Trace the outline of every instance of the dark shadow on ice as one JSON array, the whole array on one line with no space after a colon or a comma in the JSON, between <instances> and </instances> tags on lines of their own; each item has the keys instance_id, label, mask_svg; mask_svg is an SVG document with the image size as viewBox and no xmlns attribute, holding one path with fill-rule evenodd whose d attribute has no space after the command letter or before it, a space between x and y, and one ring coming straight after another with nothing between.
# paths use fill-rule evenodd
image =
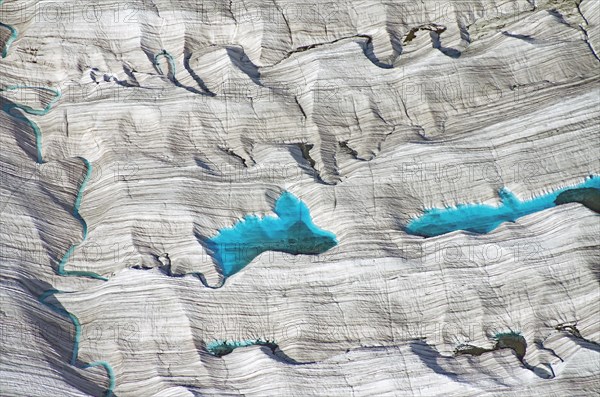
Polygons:
<instances>
[{"instance_id":1,"label":"dark shadow on ice","mask_svg":"<svg viewBox=\"0 0 600 397\"><path fill-rule=\"evenodd\" d=\"M446 370L439 364L439 360L443 359L442 355L436 350L432 347L427 344L423 339L422 341L415 341L410 343L410 347L412 352L429 368L436 373L447 377L454 381L459 381L458 374Z\"/></svg>"}]
</instances>

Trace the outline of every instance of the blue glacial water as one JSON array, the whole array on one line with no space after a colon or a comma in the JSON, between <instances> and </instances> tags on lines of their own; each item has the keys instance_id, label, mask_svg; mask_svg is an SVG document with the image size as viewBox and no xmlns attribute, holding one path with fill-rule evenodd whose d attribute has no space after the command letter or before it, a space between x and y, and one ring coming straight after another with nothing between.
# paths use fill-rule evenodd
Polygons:
<instances>
[{"instance_id":1,"label":"blue glacial water","mask_svg":"<svg viewBox=\"0 0 600 397\"><path fill-rule=\"evenodd\" d=\"M73 207L73 215L81 223L83 232L82 242L87 239L88 229L87 224L80 214L79 209L81 205L84 190L92 174L92 164L86 159L82 157L77 157L82 160L86 166L86 173L78 191ZM63 256L58 265L57 273L62 276L75 276L92 278L107 281L108 279L92 272L84 271L69 271L65 270L65 266L77 247L81 244L77 243L72 245Z\"/></svg>"},{"instance_id":2,"label":"blue glacial water","mask_svg":"<svg viewBox=\"0 0 600 397\"><path fill-rule=\"evenodd\" d=\"M64 309L56 306L50 303L46 302L46 299L52 295L62 293L64 292L54 289L50 289L41 294L38 298L38 301L48 307L55 312L60 315L69 318L73 324L75 329L74 344L71 359L70 361L71 365L75 365L77 360L79 345L81 337L81 326L79 321L76 316L70 313Z\"/></svg>"},{"instance_id":3,"label":"blue glacial water","mask_svg":"<svg viewBox=\"0 0 600 397\"><path fill-rule=\"evenodd\" d=\"M169 64L171 73L172 73L173 77L175 76L176 72L176 65L174 59L171 54L166 51L162 50L164 51L155 55L154 60L154 64L159 72L159 73L164 74L160 65L159 61L161 57L162 57L166 58Z\"/></svg>"},{"instance_id":4,"label":"blue glacial water","mask_svg":"<svg viewBox=\"0 0 600 397\"><path fill-rule=\"evenodd\" d=\"M104 361L95 361L82 366L83 369L94 367L102 366L106 371L109 380L109 384L105 392L105 397L110 397L113 395L114 389L116 385L116 379L113 368L108 362Z\"/></svg>"},{"instance_id":5,"label":"blue glacial water","mask_svg":"<svg viewBox=\"0 0 600 397\"><path fill-rule=\"evenodd\" d=\"M261 217L254 215L248 215L232 227L220 230L218 234L207 242L208 248L213 252L213 257L221 269L222 274L227 277L236 273L242 269L256 257L266 251L277 251L292 254L320 254L337 245L337 239L333 233L318 228L312 221L308 207L299 199L289 192L283 192L276 202L274 210L276 216L269 216Z\"/></svg>"},{"instance_id":6,"label":"blue glacial water","mask_svg":"<svg viewBox=\"0 0 600 397\"><path fill-rule=\"evenodd\" d=\"M267 346L273 349L278 346L274 342L262 339L253 339L251 340L234 341L220 340L215 340L210 342L206 344L207 351L213 355L220 357L227 354L231 353L235 349L240 347L244 347L256 345L263 346Z\"/></svg>"},{"instance_id":7,"label":"blue glacial water","mask_svg":"<svg viewBox=\"0 0 600 397\"><path fill-rule=\"evenodd\" d=\"M4 28L10 31L10 34L3 47L1 53L1 57L4 58L8 55L8 52L11 45L16 39L18 34L17 29L12 26L0 22L0 27Z\"/></svg>"},{"instance_id":8,"label":"blue glacial water","mask_svg":"<svg viewBox=\"0 0 600 397\"><path fill-rule=\"evenodd\" d=\"M77 360L82 331L81 324L76 316L62 308L47 302L46 299L52 295L65 292L54 289L43 292L38 298L38 301L48 307L59 315L69 318L73 325L75 330L72 354L70 364L76 366ZM78 219L82 226L83 230L83 234L82 243L87 237L87 225L85 221L78 212L81 205L83 196L83 192L92 174L92 165L86 158L78 157L83 161L86 166L86 173L78 191L73 207L73 215ZM66 264L76 248L80 244L73 244L63 256L58 266L57 273L62 276L88 277L107 281L107 279L93 272L81 271L68 271L64 269ZM96 361L84 365L82 369L93 367L101 366L106 370L109 381L109 385L105 393L105 397L112 397L116 383L115 373L109 363L104 361Z\"/></svg>"},{"instance_id":9,"label":"blue glacial water","mask_svg":"<svg viewBox=\"0 0 600 397\"><path fill-rule=\"evenodd\" d=\"M7 56L10 46L16 39L18 35L17 29L10 25L5 24L1 22L0 23L0 27L4 28L10 31L10 34L2 49L1 53L1 57L4 58ZM4 0L0 0L0 5L1 7L4 2Z\"/></svg>"},{"instance_id":10,"label":"blue glacial water","mask_svg":"<svg viewBox=\"0 0 600 397\"><path fill-rule=\"evenodd\" d=\"M0 91L11 91L21 89L35 89L48 91L54 94L54 98L42 109L34 109L29 106L12 103L4 104L2 110L12 117L25 122L33 129L36 138L37 158L37 163L43 164L42 149L42 137L39 126L20 113L11 113L12 109L19 109L28 114L35 115L45 115L50 111L54 103L60 99L60 92L49 88L28 86L10 86ZM38 301L60 315L69 318L75 329L72 354L70 364L76 366L82 331L80 322L77 317L63 308L47 302L46 299L52 295L65 292L54 289L43 292L38 298ZM78 212L82 201L84 190L92 172L92 165L86 158L78 157L86 164L86 174L79 189L73 208L73 214L83 226L83 241L87 236L87 224ZM73 244L60 261L57 272L62 276L82 276L95 278L103 280L108 280L92 272L70 271L63 270L65 265L77 246ZM107 361L95 361L82 366L83 369L101 366L105 369L109 380L109 384L105 392L105 397L112 397L116 384L116 377L113 369ZM12 33L2 51L2 58L6 57L10 44L17 38L17 31L10 26L0 23L1 27L8 28ZM4 0L0 0L1 7Z\"/></svg>"},{"instance_id":11,"label":"blue glacial water","mask_svg":"<svg viewBox=\"0 0 600 397\"><path fill-rule=\"evenodd\" d=\"M525 363L523 359L526 353L527 343L524 337L517 331L509 331L507 332L500 332L494 335L494 339L497 343L491 348L483 348L466 344L459 345L456 350L456 354L468 354L476 356L479 356L485 353L495 351L500 349L509 348L513 350L519 359L528 369L533 370L533 368Z\"/></svg>"},{"instance_id":12,"label":"blue glacial water","mask_svg":"<svg viewBox=\"0 0 600 397\"><path fill-rule=\"evenodd\" d=\"M495 229L504 222L513 222L521 217L557 206L556 200L559 194L573 189L588 188L600 189L600 175L589 176L583 183L574 186L561 188L528 200L520 200L506 188L502 188L498 193L502 204L495 206L480 204L461 204L455 207L426 209L423 215L409 222L406 227L406 231L410 234L426 237L432 237L460 230L481 234L487 233Z\"/></svg>"},{"instance_id":13,"label":"blue glacial water","mask_svg":"<svg viewBox=\"0 0 600 397\"><path fill-rule=\"evenodd\" d=\"M42 164L43 162L42 149L42 134L37 124L18 112L13 112L12 109L19 109L28 114L33 115L46 115L51 109L54 104L59 100L61 95L59 91L50 88L30 86L10 86L0 91L12 91L22 89L32 89L50 92L55 95L50 102L42 109L35 109L29 106L8 102L4 103L2 110L15 119L23 121L29 125L34 132L36 140L37 158L37 163Z\"/></svg>"},{"instance_id":14,"label":"blue glacial water","mask_svg":"<svg viewBox=\"0 0 600 397\"><path fill-rule=\"evenodd\" d=\"M31 121L21 113L17 112L10 112L14 109L19 109L28 114L35 115L44 115L48 113L52 107L60 98L60 92L50 88L27 86L10 86L1 91L11 91L21 89L34 89L47 91L54 94L52 100L42 109L35 109L30 106L12 103L6 103L3 107L3 111L15 118L23 121L29 124L34 131L36 137L37 157L37 162L43 165L42 144L42 134L37 124ZM83 193L92 173L92 165L88 160L82 157L77 157L83 161L86 167L86 174L79 188L73 207L73 214L78 220L82 226L83 232L82 242L86 240L88 230L86 222L80 215L79 210L83 197ZM107 279L93 272L79 271L67 271L64 269L66 264L79 244L73 244L63 256L58 265L57 273L62 276L80 276L98 279L106 281Z\"/></svg>"},{"instance_id":15,"label":"blue glacial water","mask_svg":"<svg viewBox=\"0 0 600 397\"><path fill-rule=\"evenodd\" d=\"M62 308L46 301L47 298L53 295L63 293L65 292L54 289L43 292L38 298L38 301L46 306L61 316L68 317L71 321L74 327L75 332L72 352L70 364L74 366L77 364L77 360L80 341L81 341L82 329L80 322L76 316ZM106 370L109 381L109 385L105 393L105 397L112 397L116 382L115 375L113 369L109 363L105 361L96 361L83 365L82 368L84 369L92 367L102 366Z\"/></svg>"}]
</instances>

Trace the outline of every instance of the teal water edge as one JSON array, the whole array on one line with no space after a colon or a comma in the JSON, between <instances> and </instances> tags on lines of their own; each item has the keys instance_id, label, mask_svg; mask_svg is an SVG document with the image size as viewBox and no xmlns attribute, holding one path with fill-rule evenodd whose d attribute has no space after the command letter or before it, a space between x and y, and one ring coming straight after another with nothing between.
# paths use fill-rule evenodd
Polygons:
<instances>
[{"instance_id":1,"label":"teal water edge","mask_svg":"<svg viewBox=\"0 0 600 397\"><path fill-rule=\"evenodd\" d=\"M28 114L35 115L44 115L48 113L52 107L60 98L60 92L50 88L27 86L10 86L0 91L10 91L20 89L38 89L53 93L55 97L42 109L34 109L29 106L11 103L7 103L3 106L3 110L8 114L17 119L22 120L29 124L35 132L37 152L37 162L43 165L42 146L42 134L37 124L31 121L26 117L19 113L11 113L11 109L19 109ZM77 157L83 161L86 167L86 174L81 184L73 206L73 214L78 220L82 226L83 230L83 237L82 242L86 240L88 228L86 222L80 215L79 210L83 197L83 193L92 173L92 165L88 160L82 157ZM77 271L66 271L64 268L75 249L80 244L72 244L60 261L58 265L57 273L62 276L80 276L98 279L106 281L107 279L93 272Z\"/></svg>"},{"instance_id":2,"label":"teal water edge","mask_svg":"<svg viewBox=\"0 0 600 397\"><path fill-rule=\"evenodd\" d=\"M52 295L63 293L65 292L54 289L44 291L38 298L38 301L60 315L69 318L74 326L75 332L72 354L70 364L74 366L77 364L77 360L82 331L80 322L77 317L64 309L47 302L46 299ZM82 367L84 369L92 367L101 366L105 368L109 379L109 385L105 393L105 397L111 397L113 393L116 383L114 372L110 364L104 361L96 361L91 363L87 364Z\"/></svg>"},{"instance_id":3,"label":"teal water edge","mask_svg":"<svg viewBox=\"0 0 600 397\"><path fill-rule=\"evenodd\" d=\"M79 345L81 337L81 326L79 321L76 316L75 316L64 309L56 306L50 303L46 302L46 299L52 295L64 292L54 289L50 289L41 294L38 298L39 302L45 305L58 314L65 317L69 318L73 324L75 329L74 344L70 364L75 365L77 360Z\"/></svg>"},{"instance_id":4,"label":"teal water edge","mask_svg":"<svg viewBox=\"0 0 600 397\"><path fill-rule=\"evenodd\" d=\"M30 106L12 103L5 103L1 109L11 116L28 124L33 130L36 138L37 158L37 163L43 164L42 147L42 134L37 124L18 112L12 112L13 109L19 109L26 114L35 115L43 115L47 114L55 103L59 100L61 95L59 91L50 88L30 86L10 86L0 91L12 91L20 89L34 89L50 92L55 95L48 104L42 109L35 109ZM80 323L77 317L71 313L46 301L49 296L64 292L52 289L44 292L38 297L38 301L60 315L69 318L74 326L75 331L73 349L70 364L76 366L80 342L82 332ZM86 166L86 173L77 194L73 208L73 215L78 219L82 226L83 230L83 242L87 237L87 224L81 216L79 211L82 201L84 189L91 176L92 170L92 164L86 159L79 157ZM77 271L67 271L63 269L65 265L77 246L79 244L73 244L67 251L61 260L58 266L57 273L62 276L81 276L99 279L107 281L107 279L91 272ZM116 383L114 372L112 368L107 362L101 361L97 361L85 365L82 368L101 366L105 368L109 379L109 385L105 393L107 397L112 396Z\"/></svg>"},{"instance_id":5,"label":"teal water edge","mask_svg":"<svg viewBox=\"0 0 600 397\"><path fill-rule=\"evenodd\" d=\"M4 45L1 52L1 57L5 59L7 55L11 45L16 39L18 35L18 33L17 29L10 25L5 24L1 22L0 23L0 27L4 28L10 31L10 34Z\"/></svg>"},{"instance_id":6,"label":"teal water edge","mask_svg":"<svg viewBox=\"0 0 600 397\"><path fill-rule=\"evenodd\" d=\"M197 83L201 90L194 87L185 85L180 82L179 81L176 76L177 71L175 59L170 53L163 49L163 50L155 55L153 59L153 64L155 68L160 75L166 75L171 82L176 86L198 95L202 95L214 97L215 95L194 72L194 71L189 68L189 58L184 58L183 62L184 66L188 71L193 80ZM164 72L160 64L161 57L167 59L168 65L168 71Z\"/></svg>"},{"instance_id":7,"label":"teal water edge","mask_svg":"<svg viewBox=\"0 0 600 397\"><path fill-rule=\"evenodd\" d=\"M499 348L513 348L517 354L517 356L521 359L525 356L527 344L525 339L522 335L520 331L511 331L506 332L499 332L494 335L494 339L497 343Z\"/></svg>"},{"instance_id":8,"label":"teal water edge","mask_svg":"<svg viewBox=\"0 0 600 397\"><path fill-rule=\"evenodd\" d=\"M1 57L4 58L8 55L8 53L10 46L16 39L18 35L18 33L17 29L10 25L5 24L1 22L0 23L0 27L2 27L10 31L10 34L1 52ZM0 0L0 5L1 7L4 2L4 0Z\"/></svg>"},{"instance_id":9,"label":"teal water edge","mask_svg":"<svg viewBox=\"0 0 600 397\"><path fill-rule=\"evenodd\" d=\"M37 124L18 112L10 112L14 109L19 109L24 112L31 115L46 115L51 109L54 104L60 99L61 95L60 91L49 88L30 86L10 86L4 89L0 89L0 92L5 91L12 91L22 89L30 89L46 91L54 94L54 98L42 109L35 109L30 106L7 102L3 104L2 110L14 118L25 122L31 127L35 134L37 154L37 163L42 164L43 162L42 149L42 134Z\"/></svg>"},{"instance_id":10,"label":"teal water edge","mask_svg":"<svg viewBox=\"0 0 600 397\"><path fill-rule=\"evenodd\" d=\"M487 233L495 229L504 222L512 222L521 217L553 207L562 202L555 202L560 194L574 189L589 188L600 189L600 175L594 175L587 178L584 182L572 187L564 187L528 200L520 200L514 194L505 188L500 189L499 194L501 201L500 206L494 206L482 204L461 204L455 207L426 209L423 215L409 222L406 227L406 231L410 234L426 237L432 237L460 230L481 234Z\"/></svg>"},{"instance_id":11,"label":"teal water edge","mask_svg":"<svg viewBox=\"0 0 600 397\"><path fill-rule=\"evenodd\" d=\"M254 339L252 340L235 341L219 340L215 340L207 343L206 347L208 352L213 355L220 357L230 353L235 349L241 347L253 346L254 345L267 346L273 349L278 346L272 341L261 339Z\"/></svg>"},{"instance_id":12,"label":"teal water edge","mask_svg":"<svg viewBox=\"0 0 600 397\"><path fill-rule=\"evenodd\" d=\"M102 366L106 371L109 380L109 384L105 392L105 397L110 397L113 395L114 389L116 385L116 378L113 369L109 363L105 361L95 361L84 366L83 367L84 369L93 367Z\"/></svg>"},{"instance_id":13,"label":"teal water edge","mask_svg":"<svg viewBox=\"0 0 600 397\"><path fill-rule=\"evenodd\" d=\"M87 225L85 221L80 215L79 210L82 200L84 190L92 174L92 164L86 159L82 157L77 157L82 160L86 166L86 173L78 191L78 193L73 206L73 215L78 219L82 226L83 231L83 235L81 243L72 244L71 246L63 256L58 265L57 273L62 276L72 276L85 277L107 281L108 279L93 272L83 271L69 271L65 270L65 266L75 250L80 244L86 240L88 231Z\"/></svg>"},{"instance_id":14,"label":"teal water edge","mask_svg":"<svg viewBox=\"0 0 600 397\"><path fill-rule=\"evenodd\" d=\"M163 51L155 55L154 60L154 64L159 72L160 74L164 74L161 67L160 66L159 61L161 57L162 57L166 58L169 64L171 72L173 76L174 77L176 73L176 65L174 59L171 54L170 54L165 50L163 50Z\"/></svg>"},{"instance_id":15,"label":"teal water edge","mask_svg":"<svg viewBox=\"0 0 600 397\"><path fill-rule=\"evenodd\" d=\"M223 276L228 277L240 271L256 257L266 251L277 251L292 254L321 254L338 244L337 239L333 233L318 228L312 221L308 207L299 199L288 192L283 192L276 202L274 210L276 216L259 217L255 215L247 215L232 227L220 230L218 234L207 242L208 247L221 270Z\"/></svg>"},{"instance_id":16,"label":"teal water edge","mask_svg":"<svg viewBox=\"0 0 600 397\"><path fill-rule=\"evenodd\" d=\"M54 289L46 291L39 296L38 301L45 305L58 314L69 318L74 326L75 332L73 350L70 364L76 366L81 336L81 325L77 317L71 313L46 301L49 296L64 292ZM73 215L81 222L83 229L83 236L82 243L87 237L87 224L78 212L82 202L83 192L92 173L92 165L86 158L78 157L83 161L86 166L86 173L79 189L73 208ZM106 281L109 280L93 272L79 271L66 271L64 268L68 260L73 253L75 249L79 244L73 244L64 255L58 266L57 273L62 276L75 276L88 277ZM116 383L114 372L110 364L104 361L95 361L82 367L83 369L92 367L101 366L105 368L109 379L109 385L105 393L107 397L112 396Z\"/></svg>"},{"instance_id":17,"label":"teal water edge","mask_svg":"<svg viewBox=\"0 0 600 397\"><path fill-rule=\"evenodd\" d=\"M533 370L533 368L524 362L524 357L526 353L527 343L525 339L519 331L510 331L506 332L501 332L494 335L494 339L496 343L493 348L483 348L466 344L459 345L455 351L456 355L467 354L475 356L479 356L483 354L501 349L509 348L513 350L518 358L528 369Z\"/></svg>"}]
</instances>

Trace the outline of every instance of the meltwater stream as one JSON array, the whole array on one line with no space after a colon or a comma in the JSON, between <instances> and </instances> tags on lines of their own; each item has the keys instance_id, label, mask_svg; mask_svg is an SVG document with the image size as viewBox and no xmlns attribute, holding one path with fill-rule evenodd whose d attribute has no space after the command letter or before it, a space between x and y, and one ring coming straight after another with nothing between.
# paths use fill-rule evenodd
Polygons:
<instances>
[{"instance_id":1,"label":"meltwater stream","mask_svg":"<svg viewBox=\"0 0 600 397\"><path fill-rule=\"evenodd\" d=\"M1 22L0 23L0 27L7 29L10 33L2 49L1 53L1 57L4 58L8 55L8 52L11 45L16 39L18 35L18 33L17 29L10 25L5 24ZM4 0L0 0L0 5L1 7L4 2Z\"/></svg>"},{"instance_id":2,"label":"meltwater stream","mask_svg":"<svg viewBox=\"0 0 600 397\"><path fill-rule=\"evenodd\" d=\"M65 292L53 289L46 291L38 297L38 301L60 315L69 318L74 326L75 332L73 347L70 363L71 365L76 366L79 349L79 344L81 339L82 329L80 322L76 316L62 308L46 301L51 296L56 294L65 293ZM106 370L109 380L109 384L105 392L105 397L111 397L116 385L116 380L114 372L109 363L105 361L95 361L84 365L80 368L84 369L94 367L101 366Z\"/></svg>"},{"instance_id":3,"label":"meltwater stream","mask_svg":"<svg viewBox=\"0 0 600 397\"><path fill-rule=\"evenodd\" d=\"M0 92L5 91L13 91L27 89L46 91L52 93L54 96L43 109L35 109L29 106L7 101L2 105L2 110L12 117L28 124L34 132L36 142L37 156L37 163L42 164L43 162L42 149L42 134L37 124L26 117L21 113L13 111L13 109L19 109L27 114L40 116L45 115L49 112L54 104L60 99L61 93L57 90L43 87L27 86L22 86L17 85L13 86L10 86L4 89L0 89Z\"/></svg>"},{"instance_id":4,"label":"meltwater stream","mask_svg":"<svg viewBox=\"0 0 600 397\"><path fill-rule=\"evenodd\" d=\"M35 109L29 106L10 102L4 103L2 110L12 117L25 122L33 129L36 138L37 158L37 164L43 164L42 145L42 134L36 123L30 120L21 113L13 110L18 109L30 115L44 115L48 113L54 104L60 97L60 92L51 88L28 86L10 86L0 91L12 91L22 89L34 89L50 92L55 95L50 102L42 109ZM52 289L44 292L38 297L38 301L60 315L69 318L75 329L73 348L70 364L76 367L81 335L81 324L76 316L62 308L46 301L50 296L65 292ZM77 193L73 206L73 214L78 220L82 226L83 232L82 243L87 237L87 225L79 212L83 197L83 193L92 173L92 165L86 158L79 157L84 163L86 167L86 173ZM107 279L93 272L79 271L65 271L65 266L78 244L71 245L58 264L57 273L62 276L89 277L106 281ZM83 369L100 366L106 370L110 382L105 393L106 397L112 396L116 383L116 378L113 370L109 363L104 361L96 361L82 365Z\"/></svg>"},{"instance_id":5,"label":"meltwater stream","mask_svg":"<svg viewBox=\"0 0 600 397\"><path fill-rule=\"evenodd\" d=\"M9 30L10 34L3 47L1 53L1 57L4 58L7 56L10 46L14 40L16 40L18 34L17 29L9 25L0 22L0 27L4 28L8 30Z\"/></svg>"},{"instance_id":6,"label":"meltwater stream","mask_svg":"<svg viewBox=\"0 0 600 397\"><path fill-rule=\"evenodd\" d=\"M107 281L108 279L97 274L97 273L86 271L69 271L65 270L65 266L77 247L87 239L88 229L87 224L79 212L79 209L81 205L84 190L92 174L92 164L86 159L82 157L77 157L82 160L86 166L86 173L79 188L73 207L73 216L79 221L82 226L83 235L81 243L73 243L61 259L58 265L57 273L62 276L70 276L85 277Z\"/></svg>"},{"instance_id":7,"label":"meltwater stream","mask_svg":"<svg viewBox=\"0 0 600 397\"><path fill-rule=\"evenodd\" d=\"M528 200L520 200L512 192L505 188L500 189L499 194L502 203L497 206L482 204L461 204L455 207L426 209L423 215L409 222L406 227L406 231L410 234L426 237L432 237L460 230L481 234L487 233L495 229L504 222L514 222L519 218L527 215L570 202L581 202L585 204L584 198L577 198L582 194L577 195L569 193L589 188L593 192L600 188L600 175L594 175L587 178L583 183L570 187L564 187ZM588 193L586 196L593 197L598 195ZM590 205L586 204L590 208L594 208Z\"/></svg>"}]
</instances>

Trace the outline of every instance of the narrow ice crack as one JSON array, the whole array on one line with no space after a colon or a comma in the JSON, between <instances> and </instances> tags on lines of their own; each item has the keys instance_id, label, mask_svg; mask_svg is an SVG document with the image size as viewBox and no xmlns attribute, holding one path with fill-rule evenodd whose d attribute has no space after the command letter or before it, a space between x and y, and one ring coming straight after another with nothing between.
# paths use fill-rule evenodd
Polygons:
<instances>
[{"instance_id":1,"label":"narrow ice crack","mask_svg":"<svg viewBox=\"0 0 600 397\"><path fill-rule=\"evenodd\" d=\"M580 15L584 21L587 27L588 25L589 27L589 22L585 16L581 9L581 6L582 0L580 0L576 2L576 6L578 11Z\"/></svg>"},{"instance_id":2,"label":"narrow ice crack","mask_svg":"<svg viewBox=\"0 0 600 397\"><path fill-rule=\"evenodd\" d=\"M349 39L358 38L366 39L368 44L372 41L372 37L370 35L362 34L357 34L350 36L346 36L330 41L325 42L321 42L299 47L291 51L285 56L280 60L269 66L275 66L286 60L296 53L302 52L327 45L334 44L341 41Z\"/></svg>"},{"instance_id":3,"label":"narrow ice crack","mask_svg":"<svg viewBox=\"0 0 600 397\"><path fill-rule=\"evenodd\" d=\"M273 3L277 9L281 14L284 21L286 25L288 30L288 34L290 38L290 42L293 47L293 36L291 28L289 24L289 22L283 10L279 5L276 0L273 0Z\"/></svg>"},{"instance_id":4,"label":"narrow ice crack","mask_svg":"<svg viewBox=\"0 0 600 397\"><path fill-rule=\"evenodd\" d=\"M589 41L589 36L587 30L580 24L579 26L580 28L584 34L584 40L588 46L594 57L600 62L600 57L594 48L590 40Z\"/></svg>"}]
</instances>

